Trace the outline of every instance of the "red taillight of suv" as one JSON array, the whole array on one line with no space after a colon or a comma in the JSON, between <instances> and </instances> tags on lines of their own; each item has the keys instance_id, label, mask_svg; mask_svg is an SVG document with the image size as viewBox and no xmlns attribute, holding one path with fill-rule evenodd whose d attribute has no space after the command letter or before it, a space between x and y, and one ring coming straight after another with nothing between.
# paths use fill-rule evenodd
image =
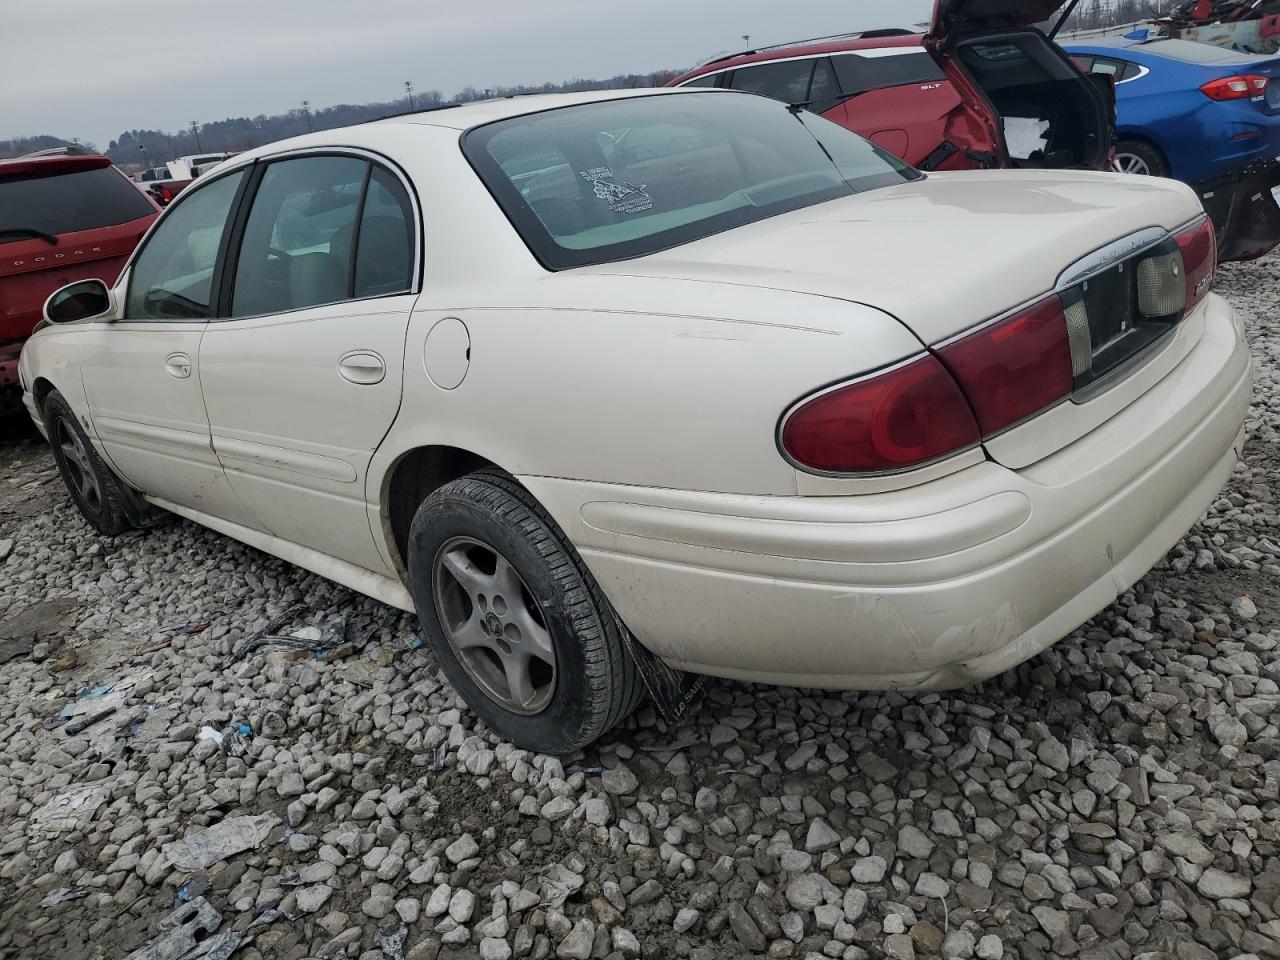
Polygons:
<instances>
[{"instance_id":1,"label":"red taillight of suv","mask_svg":"<svg viewBox=\"0 0 1280 960\"><path fill-rule=\"evenodd\" d=\"M1200 89L1205 95L1214 101L1225 101L1247 99L1264 96L1269 81L1267 77L1255 75L1243 75L1216 79L1205 84Z\"/></svg>"},{"instance_id":2,"label":"red taillight of suv","mask_svg":"<svg viewBox=\"0 0 1280 960\"><path fill-rule=\"evenodd\" d=\"M1186 284L1186 301L1185 312L1189 313L1206 297L1212 287L1217 264L1217 247L1216 234L1212 221L1205 217L1174 237L1182 254L1183 268Z\"/></svg>"},{"instance_id":3,"label":"red taillight of suv","mask_svg":"<svg viewBox=\"0 0 1280 960\"><path fill-rule=\"evenodd\" d=\"M926 354L868 377L833 387L797 405L784 419L780 433L781 447L791 460L807 470L838 474L895 472L915 467L979 444L982 438L969 406L957 384L936 357Z\"/></svg>"}]
</instances>

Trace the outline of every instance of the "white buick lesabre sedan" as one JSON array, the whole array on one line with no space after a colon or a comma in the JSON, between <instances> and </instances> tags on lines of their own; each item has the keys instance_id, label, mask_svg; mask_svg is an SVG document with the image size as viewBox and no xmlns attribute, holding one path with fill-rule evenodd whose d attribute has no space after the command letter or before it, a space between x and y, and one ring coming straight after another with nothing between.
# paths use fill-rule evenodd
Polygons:
<instances>
[{"instance_id":1,"label":"white buick lesabre sedan","mask_svg":"<svg viewBox=\"0 0 1280 960\"><path fill-rule=\"evenodd\" d=\"M1215 236L1193 192L1176 182L1086 172L919 173L841 127L766 98L727 91L624 91L497 100L310 135L244 153L204 176L164 212L113 287L83 281L54 294L20 364L28 410L47 435L73 500L98 531L114 535L161 507L417 615L438 661L475 712L507 738L538 751L567 752L600 736L637 704L644 657L687 671L752 681L830 688L929 689L966 685L1012 667L1061 638L1136 581L1195 521L1228 478L1238 454L1252 371L1240 321L1214 294Z\"/></svg>"}]
</instances>

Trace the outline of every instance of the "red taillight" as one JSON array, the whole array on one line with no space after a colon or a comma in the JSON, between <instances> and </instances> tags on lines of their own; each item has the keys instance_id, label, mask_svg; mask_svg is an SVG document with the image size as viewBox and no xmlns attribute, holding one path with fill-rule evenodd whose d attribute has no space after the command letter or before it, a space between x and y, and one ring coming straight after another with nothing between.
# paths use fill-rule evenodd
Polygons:
<instances>
[{"instance_id":1,"label":"red taillight","mask_svg":"<svg viewBox=\"0 0 1280 960\"><path fill-rule=\"evenodd\" d=\"M1205 217L1174 237L1181 251L1187 292L1185 312L1190 313L1205 297L1212 288L1217 261L1216 233L1210 218Z\"/></svg>"},{"instance_id":2,"label":"red taillight","mask_svg":"<svg viewBox=\"0 0 1280 960\"><path fill-rule=\"evenodd\" d=\"M1019 422L1069 396L1073 391L1074 375L1066 318L1060 297L1054 294L1013 315L942 347L937 352L957 381L972 405L983 434L988 436Z\"/></svg>"},{"instance_id":3,"label":"red taillight","mask_svg":"<svg viewBox=\"0 0 1280 960\"><path fill-rule=\"evenodd\" d=\"M1244 75L1216 79L1201 86L1201 91L1212 100L1221 101L1248 99L1264 95L1269 81L1266 76Z\"/></svg>"},{"instance_id":4,"label":"red taillight","mask_svg":"<svg viewBox=\"0 0 1280 960\"><path fill-rule=\"evenodd\" d=\"M810 470L828 473L879 473L913 468L979 443L981 438L967 401L953 379L934 356L928 354L894 368L829 390L800 404L784 421L781 432L782 448L795 463Z\"/></svg>"}]
</instances>

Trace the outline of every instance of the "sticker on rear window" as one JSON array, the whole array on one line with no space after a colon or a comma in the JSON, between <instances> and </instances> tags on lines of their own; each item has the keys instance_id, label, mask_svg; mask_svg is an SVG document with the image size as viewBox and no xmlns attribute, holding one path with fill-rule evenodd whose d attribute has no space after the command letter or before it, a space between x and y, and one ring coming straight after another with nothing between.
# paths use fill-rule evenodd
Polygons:
<instances>
[{"instance_id":1,"label":"sticker on rear window","mask_svg":"<svg viewBox=\"0 0 1280 960\"><path fill-rule=\"evenodd\" d=\"M654 202L645 185L637 185L627 181L615 182L615 174L610 167L598 167L579 172L582 177L592 183L595 197L608 202L610 210L617 213L630 214L645 212L653 207Z\"/></svg>"}]
</instances>

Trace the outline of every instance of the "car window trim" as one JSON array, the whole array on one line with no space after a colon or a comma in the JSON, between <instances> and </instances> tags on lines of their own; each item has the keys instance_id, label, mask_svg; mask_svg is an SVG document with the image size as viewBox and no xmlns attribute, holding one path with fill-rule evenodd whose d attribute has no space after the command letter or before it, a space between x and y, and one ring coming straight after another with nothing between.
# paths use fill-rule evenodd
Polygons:
<instances>
[{"instance_id":1,"label":"car window trim","mask_svg":"<svg viewBox=\"0 0 1280 960\"><path fill-rule=\"evenodd\" d=\"M217 307L219 303L221 275L225 267L225 245L236 220L250 176L244 176L239 185L229 207L214 264L210 288L209 316L201 318L191 318L121 317L119 322L130 323L169 324L173 323L192 324L209 323L215 319ZM121 311L129 302L135 278L132 269L151 241L155 233L166 219L170 209L175 209L191 197L228 176L235 176L245 173L245 166L237 166L190 187L180 193L153 222L150 228L135 248L121 271L120 276L129 275L121 303Z\"/></svg>"},{"instance_id":2,"label":"car window trim","mask_svg":"<svg viewBox=\"0 0 1280 960\"><path fill-rule=\"evenodd\" d=\"M694 81L710 76L722 76L753 67L774 63L843 56L858 56L867 59L876 59L922 53L929 54L928 48L921 46L910 46L882 47L852 50L840 50L821 53L813 53L748 62L701 73L675 85L676 88L684 88ZM891 86L907 86L917 81L911 81L904 84L895 84ZM720 87L731 86L731 79L729 83L719 83Z\"/></svg>"},{"instance_id":3,"label":"car window trim","mask_svg":"<svg viewBox=\"0 0 1280 960\"><path fill-rule=\"evenodd\" d=\"M285 315L341 303L356 303L392 297L417 296L422 290L425 255L424 220L418 195L411 181L398 164L384 155L365 148L341 146L303 147L257 157L251 163L257 170L254 185L254 196L267 167L274 162L312 157L337 156L357 157L366 161L365 177L358 207L358 215L362 214L365 198L375 164L399 179L410 201L411 213L415 220L413 233L414 251L409 290L359 297L350 296L354 291L354 269L361 225L358 218L353 235L352 266L348 279L348 296L342 300L273 312L230 316L232 292L243 236L254 197L238 197L242 207L233 226L235 232L228 240L235 243L236 262L226 274L219 292L218 310L209 322L222 323Z\"/></svg>"},{"instance_id":4,"label":"car window trim","mask_svg":"<svg viewBox=\"0 0 1280 960\"><path fill-rule=\"evenodd\" d=\"M356 205L351 254L348 265L347 288L347 301L355 300L356 269L359 256L359 251L363 230L363 215L368 193L372 180L374 166L371 162L366 164L365 171L358 200Z\"/></svg>"},{"instance_id":5,"label":"car window trim","mask_svg":"<svg viewBox=\"0 0 1280 960\"><path fill-rule=\"evenodd\" d=\"M236 198L236 210L229 229L224 234L219 253L221 270L217 275L217 294L211 323L226 319L229 313L234 276L239 264L243 234L252 204L268 165L255 159L249 166L243 189Z\"/></svg>"},{"instance_id":6,"label":"car window trim","mask_svg":"<svg viewBox=\"0 0 1280 960\"><path fill-rule=\"evenodd\" d=\"M1131 65L1137 71L1131 76L1125 77L1116 82L1116 87L1125 84L1141 79L1151 73L1151 69L1148 67L1135 61L1120 60L1119 62L1123 64L1125 73Z\"/></svg>"}]
</instances>

